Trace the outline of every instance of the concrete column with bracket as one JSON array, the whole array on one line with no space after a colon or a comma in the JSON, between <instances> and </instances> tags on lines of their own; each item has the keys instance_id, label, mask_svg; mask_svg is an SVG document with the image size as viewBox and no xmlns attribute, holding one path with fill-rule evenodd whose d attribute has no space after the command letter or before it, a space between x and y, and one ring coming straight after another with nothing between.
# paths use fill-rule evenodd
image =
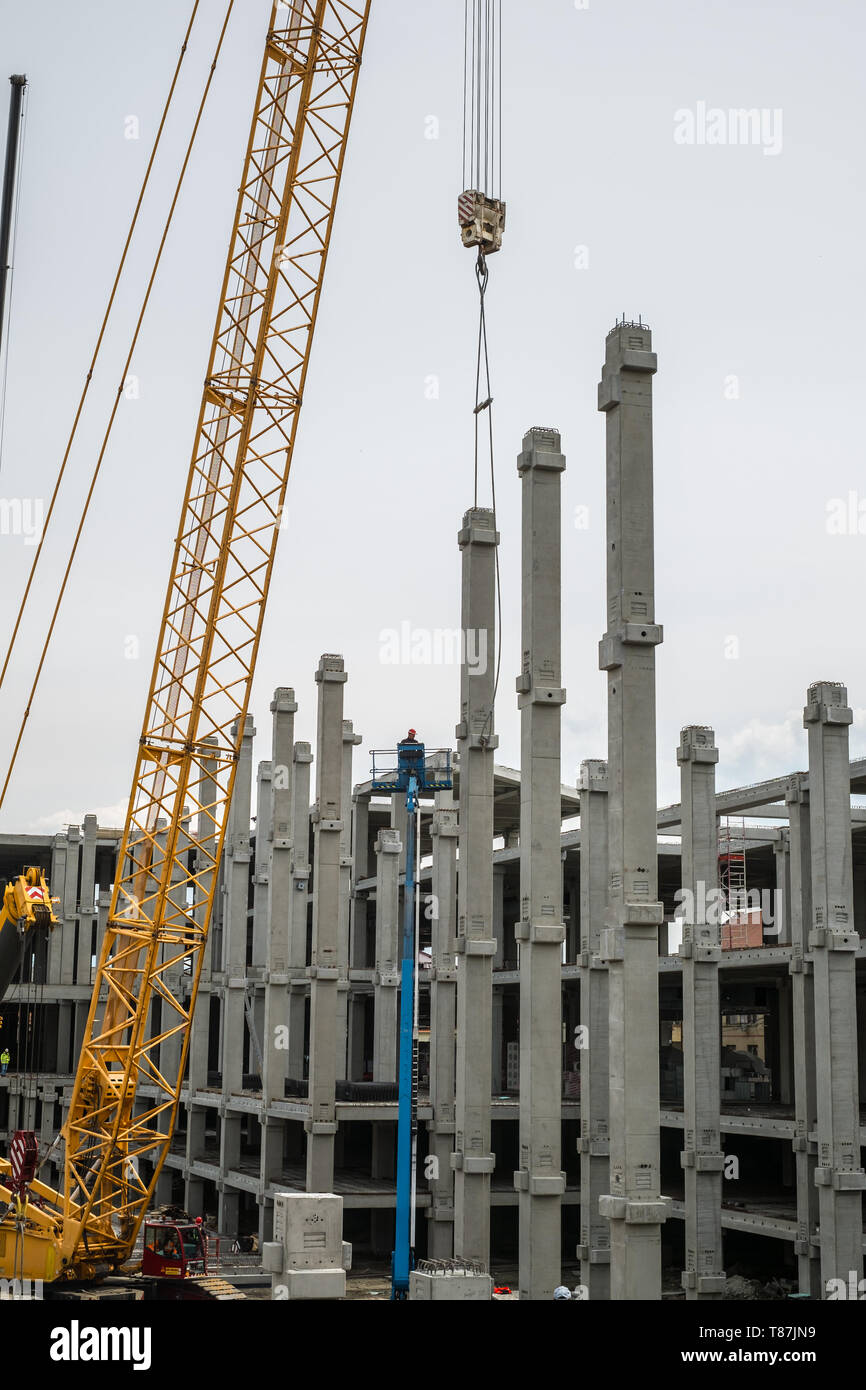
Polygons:
<instances>
[{"instance_id":1,"label":"concrete column with bracket","mask_svg":"<svg viewBox=\"0 0 866 1390\"><path fill-rule=\"evenodd\" d=\"M519 1203L519 1294L521 1301L550 1301L561 1280L561 1209L566 1177L562 1169L562 944L565 938L562 897L561 820L561 708L566 698L561 683L561 479L565 464L557 430L534 428L526 434L517 464L522 486L522 669L516 680L521 726L520 915L514 931L520 946L520 1065L519 1166L513 1177Z\"/></svg>"},{"instance_id":2,"label":"concrete column with bracket","mask_svg":"<svg viewBox=\"0 0 866 1390\"><path fill-rule=\"evenodd\" d=\"M588 1289L592 1302L610 1299L610 1223L600 1214L599 1201L609 1190L609 1009L607 964L600 956L606 909L608 884L608 780L606 760L592 759L581 763L578 781L580 799L580 903L579 920L580 1022L575 1042L580 1065L580 1211L581 1233L577 1254L581 1262L581 1284Z\"/></svg>"},{"instance_id":3,"label":"concrete column with bracket","mask_svg":"<svg viewBox=\"0 0 866 1390\"><path fill-rule=\"evenodd\" d=\"M306 1191L325 1193L333 1191L336 1124L337 1018L341 839L343 831L342 809L343 711L344 687L347 678L342 657L326 654L321 658L316 675L318 699L316 778L316 805L313 813L314 835L313 912L310 1021L309 1116L305 1123L307 1138Z\"/></svg>"},{"instance_id":4,"label":"concrete column with bracket","mask_svg":"<svg viewBox=\"0 0 866 1390\"><path fill-rule=\"evenodd\" d=\"M849 727L853 718L844 684L820 681L809 687L803 721L808 734L811 856L812 928L807 941L813 955L817 1096L817 1162L814 1176L819 1198L822 1298L831 1291L830 1280L859 1283L863 1274L862 1205L866 1176L860 1162L860 1136L855 963L861 940L854 924L850 794Z\"/></svg>"},{"instance_id":5,"label":"concrete column with bracket","mask_svg":"<svg viewBox=\"0 0 866 1390\"><path fill-rule=\"evenodd\" d=\"M457 949L457 1041L454 1151L450 1159L455 1172L455 1256L488 1265L490 1245L490 1187L496 1158L491 1150L492 1018L492 965L497 943L493 934L493 828L494 752L498 742L494 732L494 696L496 661L496 558L499 539L493 511L476 507L466 512L458 539L462 557L462 609L461 718L457 728L459 767L459 851Z\"/></svg>"},{"instance_id":6,"label":"concrete column with bracket","mask_svg":"<svg viewBox=\"0 0 866 1390\"><path fill-rule=\"evenodd\" d=\"M601 952L609 967L610 1124L610 1189L599 1204L611 1227L611 1300L654 1300L661 1298L661 1226L668 1208L660 1193L658 978L658 928L664 919L657 883L655 649L664 635L655 620L653 511L652 380L657 364L648 327L622 322L608 333L598 403L607 420L607 631L600 645L599 663L608 680L608 742L610 869L607 922Z\"/></svg>"},{"instance_id":7,"label":"concrete column with bracket","mask_svg":"<svg viewBox=\"0 0 866 1390\"><path fill-rule=\"evenodd\" d=\"M682 730L677 756L681 772L682 843L681 868L683 938L679 952L682 961L683 1001L684 1144L681 1154L685 1191L685 1269L681 1278L687 1301L721 1299L725 1288L721 1220L724 1155L721 1148L720 1033L719 965L721 957L721 927L718 906L718 830L715 795L715 766L719 757L712 728L691 725Z\"/></svg>"}]
</instances>

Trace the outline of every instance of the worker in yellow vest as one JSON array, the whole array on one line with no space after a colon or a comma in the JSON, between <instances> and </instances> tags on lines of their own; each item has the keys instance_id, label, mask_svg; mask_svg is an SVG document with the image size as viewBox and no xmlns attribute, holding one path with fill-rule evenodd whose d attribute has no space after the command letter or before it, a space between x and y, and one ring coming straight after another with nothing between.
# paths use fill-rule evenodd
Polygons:
<instances>
[{"instance_id":1,"label":"worker in yellow vest","mask_svg":"<svg viewBox=\"0 0 866 1390\"><path fill-rule=\"evenodd\" d=\"M0 1074L5 1075L7 1072L11 1057L8 1047L5 1047L0 1055Z\"/></svg>"}]
</instances>

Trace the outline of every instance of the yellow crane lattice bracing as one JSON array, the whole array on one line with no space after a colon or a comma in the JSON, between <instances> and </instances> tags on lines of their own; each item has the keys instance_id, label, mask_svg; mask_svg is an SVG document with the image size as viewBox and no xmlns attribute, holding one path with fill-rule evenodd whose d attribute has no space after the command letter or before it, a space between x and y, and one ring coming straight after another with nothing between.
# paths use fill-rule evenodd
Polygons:
<instances>
[{"instance_id":1,"label":"yellow crane lattice bracing","mask_svg":"<svg viewBox=\"0 0 866 1390\"><path fill-rule=\"evenodd\" d=\"M42 1206L30 1206L23 1273L35 1277L86 1277L114 1267L129 1255L171 1140L242 734L277 541L367 25L370 0L299 0L273 5L237 207L114 888L67 1124L63 1197L35 1183ZM151 1098L144 1113L134 1115L134 1093L142 1082ZM190 1002L183 1002L179 982L185 972L192 982ZM138 1159L154 1164L149 1183L139 1176Z\"/></svg>"}]
</instances>

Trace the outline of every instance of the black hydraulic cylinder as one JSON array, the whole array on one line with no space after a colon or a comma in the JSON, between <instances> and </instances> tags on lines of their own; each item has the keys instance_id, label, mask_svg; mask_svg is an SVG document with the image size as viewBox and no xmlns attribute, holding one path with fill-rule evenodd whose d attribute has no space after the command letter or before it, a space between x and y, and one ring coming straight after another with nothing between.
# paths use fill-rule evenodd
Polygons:
<instances>
[{"instance_id":1,"label":"black hydraulic cylinder","mask_svg":"<svg viewBox=\"0 0 866 1390\"><path fill-rule=\"evenodd\" d=\"M10 76L11 89L2 196L0 203L0 351L2 347L7 287L10 269L10 247L13 217L14 193L19 152L21 128L21 114L27 77L19 74Z\"/></svg>"}]
</instances>

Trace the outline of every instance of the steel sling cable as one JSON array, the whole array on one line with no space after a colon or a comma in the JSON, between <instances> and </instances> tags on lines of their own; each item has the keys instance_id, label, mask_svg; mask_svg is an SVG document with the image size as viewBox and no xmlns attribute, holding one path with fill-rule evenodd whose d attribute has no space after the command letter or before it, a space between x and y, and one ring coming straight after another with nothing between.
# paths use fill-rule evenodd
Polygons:
<instances>
[{"instance_id":1,"label":"steel sling cable","mask_svg":"<svg viewBox=\"0 0 866 1390\"><path fill-rule=\"evenodd\" d=\"M472 0L472 25L474 64L470 63L468 39L469 26L469 0L466 0L464 32L464 71L468 67L474 75L474 89L471 94L464 92L464 131L466 127L466 102L470 105L474 127L474 168L472 167L473 143L470 137L469 158L469 186L492 195L498 157L500 198L502 149L501 130L501 20L496 24L497 0ZM496 527L495 459L492 396L486 314L486 299L489 271L483 246L479 246L475 272L479 295L479 320L475 382L473 472L474 477L473 506L478 507L480 436L480 415L486 411L488 423L488 448L493 522ZM497 611L497 657L491 708L481 737L486 735L491 724L500 675L502 648L502 605L498 547L495 547L495 568ZM484 371L484 395L482 399L482 360ZM499 76L499 89L496 93L497 72Z\"/></svg>"},{"instance_id":2,"label":"steel sling cable","mask_svg":"<svg viewBox=\"0 0 866 1390\"><path fill-rule=\"evenodd\" d=\"M119 284L150 178L199 6L201 0L194 0L192 10L168 94L143 178L126 239L114 278L70 431L25 587L0 675L0 688L3 683L19 631L46 535L75 438ZM2 446L2 430L0 430L0 446ZM10 320L11 316L11 296L10 292Z\"/></svg>"},{"instance_id":3,"label":"steel sling cable","mask_svg":"<svg viewBox=\"0 0 866 1390\"><path fill-rule=\"evenodd\" d=\"M36 672L30 690L0 796L0 807L2 807L14 769L35 694L86 520L131 362L149 301L207 99L221 49L235 0L229 0L219 37L196 116L141 306L107 426L102 441L51 619L43 644Z\"/></svg>"}]
</instances>

